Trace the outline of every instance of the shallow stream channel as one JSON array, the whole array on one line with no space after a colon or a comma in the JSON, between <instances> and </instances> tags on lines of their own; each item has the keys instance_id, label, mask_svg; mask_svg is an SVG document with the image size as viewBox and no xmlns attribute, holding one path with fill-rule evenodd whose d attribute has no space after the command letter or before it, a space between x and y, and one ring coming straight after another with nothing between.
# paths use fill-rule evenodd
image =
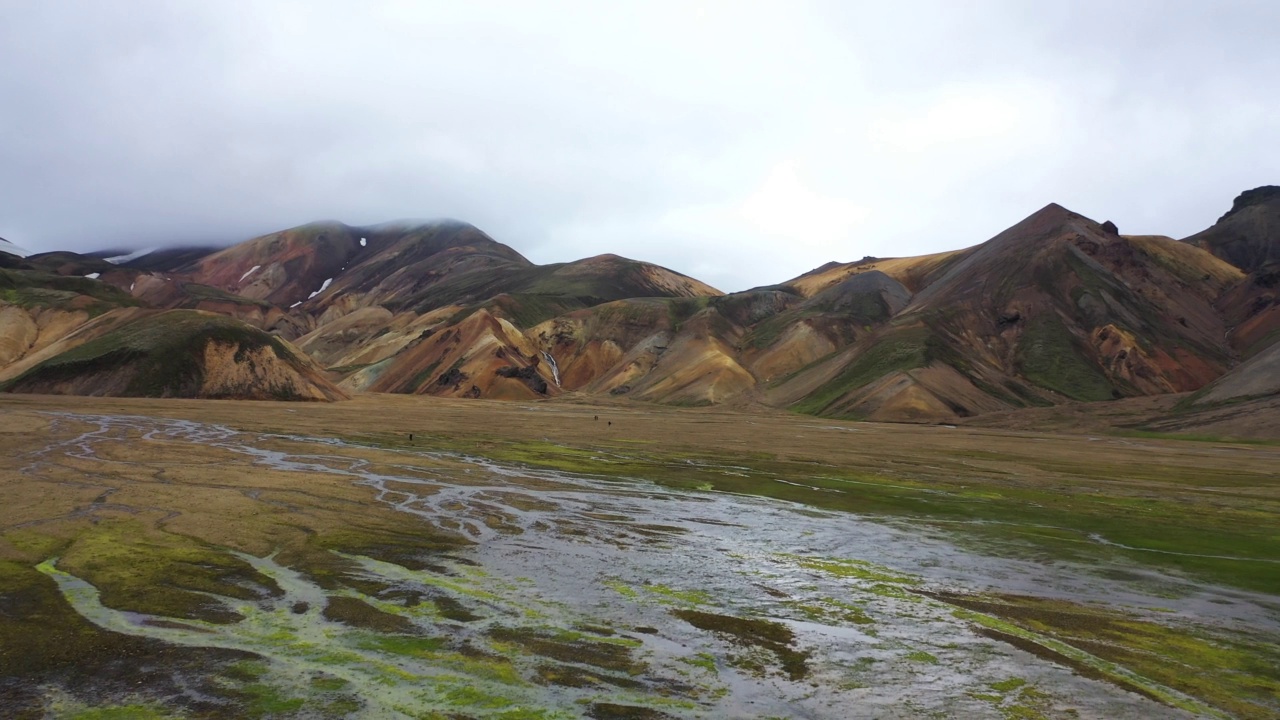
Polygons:
<instances>
[{"instance_id":1,"label":"shallow stream channel","mask_svg":"<svg viewBox=\"0 0 1280 720\"><path fill-rule=\"evenodd\" d=\"M265 700L255 712L266 717L455 718L1126 718L1229 717L1228 713L1109 658L1099 645L1064 642L1052 623L1038 624L1032 612L1072 612L1101 624L1120 622L1275 637L1277 609L1242 591L1207 587L1118 560L1106 568L980 548L934 526L830 511L759 497L658 486L642 477L622 479L524 467L455 452L375 447L334 439L247 433L194 422L136 417L61 415L58 422L87 424L92 430L33 456L32 469L55 453L87 463L108 462L101 448L126 441L212 447L244 457L255 470L296 473L302 483L325 477L367 489L367 501L403 513L405 526L463 537L466 542L416 563L400 564L338 548L331 550L350 582L325 582L271 554L260 556L223 548L277 588L258 597L209 595L237 618L232 622L156 616L104 605L96 587L47 558L39 567L79 614L103 629L177 645L246 652L238 670ZM1029 623L1009 620L1011 598L1026 600ZM723 473L751 473L751 468L725 465Z\"/></svg>"}]
</instances>

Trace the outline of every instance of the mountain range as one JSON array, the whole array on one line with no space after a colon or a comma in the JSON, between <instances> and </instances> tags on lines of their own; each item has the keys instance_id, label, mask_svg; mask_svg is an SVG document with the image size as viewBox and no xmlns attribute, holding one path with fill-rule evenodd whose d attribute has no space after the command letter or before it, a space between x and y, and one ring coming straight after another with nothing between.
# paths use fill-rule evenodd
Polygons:
<instances>
[{"instance_id":1,"label":"mountain range","mask_svg":"<svg viewBox=\"0 0 1280 720\"><path fill-rule=\"evenodd\" d=\"M1124 233L1052 203L979 245L928 256L833 262L779 284L728 294L670 269L613 255L540 266L471 225L459 222L395 222L363 228L321 221L225 247L178 247L146 252L24 253L0 242L0 387L9 392L325 400L372 392L525 400L563 396L622 398L681 405L763 405L828 417L935 423L1018 409L1177 393L1183 408L1217 408L1276 397L1280 381L1280 186L1244 191L1214 226L1185 239Z\"/></svg>"}]
</instances>

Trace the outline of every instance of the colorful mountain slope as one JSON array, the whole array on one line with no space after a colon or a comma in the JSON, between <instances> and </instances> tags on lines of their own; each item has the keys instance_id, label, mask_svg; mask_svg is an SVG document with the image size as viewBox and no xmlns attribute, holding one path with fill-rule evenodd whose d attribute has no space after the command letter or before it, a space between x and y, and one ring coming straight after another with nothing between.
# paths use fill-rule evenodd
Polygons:
<instances>
[{"instance_id":1,"label":"colorful mountain slope","mask_svg":"<svg viewBox=\"0 0 1280 720\"><path fill-rule=\"evenodd\" d=\"M25 371L6 371L2 388L7 392L91 395L296 400L333 400L347 397L324 377L312 361L282 340L233 319L216 314L182 310L163 311L135 309L109 313L77 330L80 342L65 350L55 344L35 354Z\"/></svg>"},{"instance_id":2,"label":"colorful mountain slope","mask_svg":"<svg viewBox=\"0 0 1280 720\"><path fill-rule=\"evenodd\" d=\"M205 311L232 321L252 354L275 345L254 344L272 336L295 341L272 360L283 363L303 352L317 365L290 366L298 396L339 396L315 368L323 367L346 392L388 392L526 400L572 393L681 404L760 403L828 416L933 422L1022 407L1194 391L1211 404L1256 394L1273 368L1269 347L1280 335L1279 188L1261 188L1242 194L1215 226L1182 242L1161 236L1131 236L1051 204L979 246L925 256L830 263L784 283L726 295L678 272L611 254L541 267L472 226L455 221L397 222L361 228L327 221L273 233L218 251L201 248L158 251L124 259L57 253L10 259L0 272L0 378L32 387L88 387L73 381L70 368L89 368L97 382L119 393L134 385L102 369L115 351L92 352L88 366L62 361L28 377L43 363L130 325L126 337L142 337L141 326L209 316L159 311ZM202 382L182 385L181 392L217 394ZM208 345L189 337L185 348Z\"/></svg>"},{"instance_id":3,"label":"colorful mountain slope","mask_svg":"<svg viewBox=\"0 0 1280 720\"><path fill-rule=\"evenodd\" d=\"M345 397L306 357L279 339L224 314L149 309L151 304L125 290L135 285L140 272L72 253L53 253L28 257L18 266L0 270L0 386L11 392L39 392L96 395L145 395L329 400Z\"/></svg>"},{"instance_id":4,"label":"colorful mountain slope","mask_svg":"<svg viewBox=\"0 0 1280 720\"><path fill-rule=\"evenodd\" d=\"M847 351L800 373L773 392L774 400L806 412L856 417L911 416L962 416L1013 406L1194 390L1220 375L1231 359L1220 343L1225 328L1212 303L1240 277L1238 272L1208 254L1164 238L1130 238L1056 205L1050 205L980 246L947 257L933 257L916 294L891 321Z\"/></svg>"}]
</instances>

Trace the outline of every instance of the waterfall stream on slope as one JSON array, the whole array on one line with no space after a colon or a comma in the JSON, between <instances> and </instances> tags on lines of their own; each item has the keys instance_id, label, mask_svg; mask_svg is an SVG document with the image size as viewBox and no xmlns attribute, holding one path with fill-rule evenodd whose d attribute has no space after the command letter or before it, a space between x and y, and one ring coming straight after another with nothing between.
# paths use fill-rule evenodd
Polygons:
<instances>
[{"instance_id":1,"label":"waterfall stream on slope","mask_svg":"<svg viewBox=\"0 0 1280 720\"><path fill-rule=\"evenodd\" d=\"M543 350L542 354L549 364L552 372L554 384L558 387L561 385L560 376L557 363L553 356L549 353Z\"/></svg>"}]
</instances>

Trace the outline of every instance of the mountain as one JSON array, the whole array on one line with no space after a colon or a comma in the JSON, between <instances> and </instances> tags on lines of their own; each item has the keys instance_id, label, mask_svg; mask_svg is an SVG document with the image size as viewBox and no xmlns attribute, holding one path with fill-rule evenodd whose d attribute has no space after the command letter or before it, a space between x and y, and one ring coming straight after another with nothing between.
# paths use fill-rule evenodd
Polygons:
<instances>
[{"instance_id":1,"label":"mountain","mask_svg":"<svg viewBox=\"0 0 1280 720\"><path fill-rule=\"evenodd\" d=\"M913 293L923 288L938 273L963 256L965 251L957 250L923 256L885 259L872 257L866 257L859 261L848 263L832 262L784 283L780 287L806 297L812 297L836 285L857 274L870 271L878 271L896 280Z\"/></svg>"},{"instance_id":2,"label":"mountain","mask_svg":"<svg viewBox=\"0 0 1280 720\"><path fill-rule=\"evenodd\" d=\"M1218 306L1229 327L1229 342L1232 348L1248 358L1280 339L1280 186L1265 186L1244 192L1234 200L1232 208L1211 227L1184 240L1187 244L1202 248L1237 267L1247 274L1244 280L1219 300Z\"/></svg>"},{"instance_id":3,"label":"mountain","mask_svg":"<svg viewBox=\"0 0 1280 720\"><path fill-rule=\"evenodd\" d=\"M74 343L68 338L35 352L24 361L0 371L0 384L7 392L89 395L296 400L336 400L346 396L326 379L312 361L280 339L230 318L210 313L182 310L159 311L137 309L106 315L79 328Z\"/></svg>"},{"instance_id":4,"label":"mountain","mask_svg":"<svg viewBox=\"0 0 1280 720\"><path fill-rule=\"evenodd\" d=\"M650 296L689 296L720 293L700 282L659 267L608 254L571 263L538 266L469 224L452 221L425 223L396 222L361 229L334 222L307 225L247 241L202 258L177 272L187 272L195 282L246 297L289 308L306 303L305 312L332 317L358 307L381 306L396 311L424 312L448 305L465 306L505 294L563 297L588 305L625 297Z\"/></svg>"},{"instance_id":5,"label":"mountain","mask_svg":"<svg viewBox=\"0 0 1280 720\"><path fill-rule=\"evenodd\" d=\"M288 305L294 316L307 325L297 344L344 378L343 386L351 390L470 396L526 398L558 393L555 369L522 333L547 319L625 297L701 297L719 295L719 291L696 280L658 266L613 255L603 255L568 263L537 265L472 226L452 221L425 223L396 222L361 229L338 225L310 226L251 241L206 258L190 270L195 278L219 289ZM315 265L304 265L294 257L320 257Z\"/></svg>"},{"instance_id":6,"label":"mountain","mask_svg":"<svg viewBox=\"0 0 1280 720\"><path fill-rule=\"evenodd\" d=\"M280 338L235 318L233 314L167 308L203 302L195 295L184 294L181 282L113 264L99 257L65 252L33 254L0 270L0 389L13 392L276 399L332 400L346 397L310 359Z\"/></svg>"},{"instance_id":7,"label":"mountain","mask_svg":"<svg viewBox=\"0 0 1280 720\"><path fill-rule=\"evenodd\" d=\"M983 244L964 251L908 261L889 261L884 264L914 284L912 299L887 322L849 348L798 373L771 391L773 401L804 412L848 417L942 419L1013 407L1193 390L1219 376L1231 360L1221 341L1225 328L1213 302L1242 276L1236 269L1204 252L1162 237L1120 235L1111 228L1051 204ZM840 272L867 271L878 263L865 261Z\"/></svg>"},{"instance_id":8,"label":"mountain","mask_svg":"<svg viewBox=\"0 0 1280 720\"><path fill-rule=\"evenodd\" d=\"M1210 228L1184 239L1186 243L1204 249L1246 272L1253 272L1266 266L1280 263L1280 186L1262 186L1242 193L1236 197L1231 208Z\"/></svg>"},{"instance_id":9,"label":"mountain","mask_svg":"<svg viewBox=\"0 0 1280 720\"><path fill-rule=\"evenodd\" d=\"M12 304L44 310L45 305L27 296L75 286L54 304L81 307L105 292L113 301L96 309L94 314L131 306L164 310L195 310L231 318L284 340L295 340L351 389L534 398L556 390L554 371L522 333L525 329L556 315L617 299L641 296L688 297L719 295L719 290L659 266L607 254L568 263L537 265L472 226L454 221L389 223L359 228L335 222L314 223L256 238L224 249L180 248L122 255L120 250L85 255L58 251L14 261L11 274ZM10 318L10 347L33 346L26 325ZM431 373L436 367L455 382L445 382ZM454 329L426 342L442 326ZM31 387L32 377L10 388ZM191 385L182 392L209 394ZM17 350L11 350L8 362L18 361ZM474 376L465 387L456 378ZM82 326L92 317L75 316Z\"/></svg>"},{"instance_id":10,"label":"mountain","mask_svg":"<svg viewBox=\"0 0 1280 720\"><path fill-rule=\"evenodd\" d=\"M1189 405L1193 407L1232 403L1280 395L1280 343L1273 343L1196 394L1189 400Z\"/></svg>"},{"instance_id":11,"label":"mountain","mask_svg":"<svg viewBox=\"0 0 1280 720\"><path fill-rule=\"evenodd\" d=\"M726 295L676 271L610 254L541 266L473 226L458 221L403 221L360 227L327 220L277 232L221 249L181 248L142 253L48 253L10 260L0 273L0 378L16 390L53 388L82 393L96 383L115 393L136 390L134 374L103 375L111 361L128 355L131 372L171 350L151 346L145 326L189 328L175 353L200 358L220 332L239 333L258 373L291 381L246 383L240 395L340 398L344 393L383 392L526 400L567 395L614 397L681 405L760 404L831 417L933 422L1039 406L1196 391L1187 402L1216 406L1269 393L1280 320L1276 255L1280 195L1274 187L1246 191L1214 226L1184 241L1156 235L1123 235L1116 229L1052 203L981 244L928 256L833 262L781 283ZM161 394L236 395L229 384L189 378L222 377L203 363ZM234 325L214 328L208 317L219 317Z\"/></svg>"},{"instance_id":12,"label":"mountain","mask_svg":"<svg viewBox=\"0 0 1280 720\"><path fill-rule=\"evenodd\" d=\"M556 361L564 388L594 394L603 394L679 404L709 404L737 397L755 386L754 376L742 366L736 347L742 329L724 316L723 307L737 299L733 296L718 297L625 299L550 319L529 331L541 351Z\"/></svg>"}]
</instances>

